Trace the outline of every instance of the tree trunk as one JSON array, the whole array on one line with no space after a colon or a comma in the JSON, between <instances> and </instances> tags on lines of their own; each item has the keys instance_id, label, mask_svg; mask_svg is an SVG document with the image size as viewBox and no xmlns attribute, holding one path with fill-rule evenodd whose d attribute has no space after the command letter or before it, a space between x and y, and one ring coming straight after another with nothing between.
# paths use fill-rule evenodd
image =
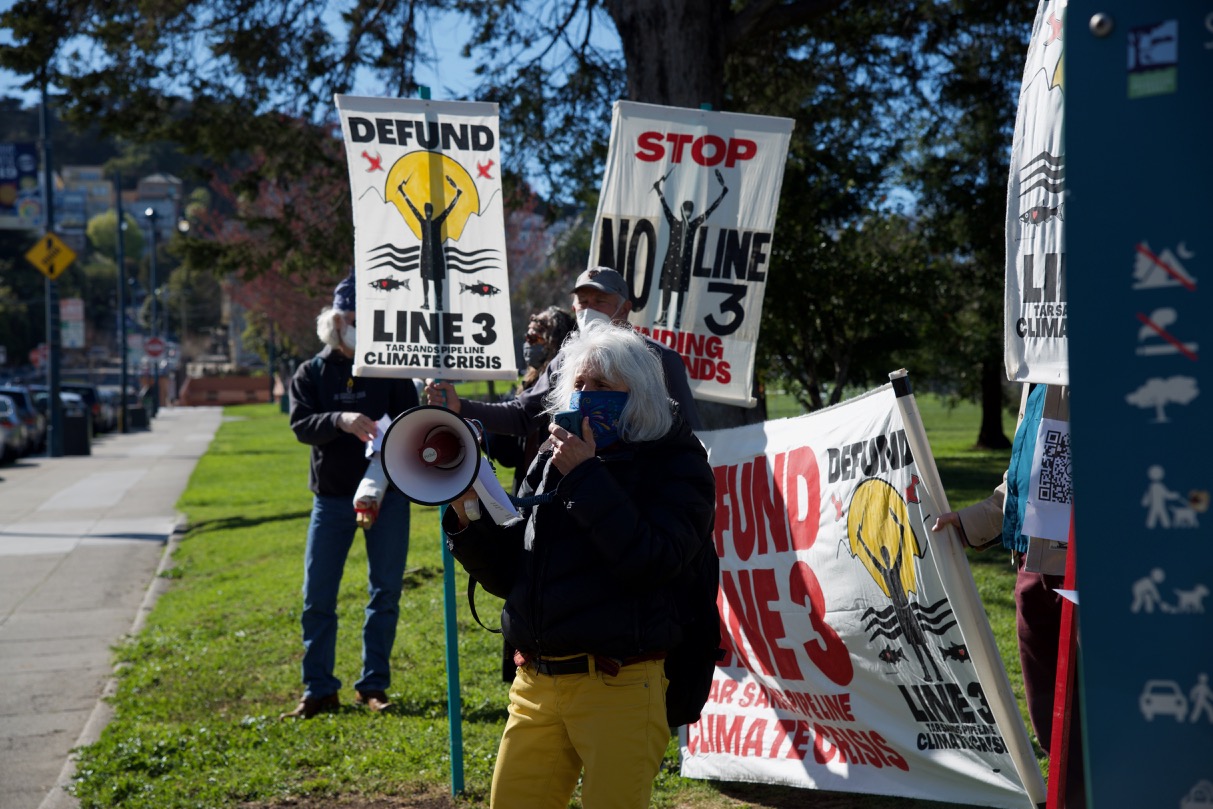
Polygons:
<instances>
[{"instance_id":1,"label":"tree trunk","mask_svg":"<svg viewBox=\"0 0 1213 809\"><path fill-rule=\"evenodd\" d=\"M640 102L696 109L704 103L719 111L723 100L725 19L728 4L719 0L667 0L607 0L605 6L619 33L627 66L627 99ZM747 408L699 400L696 405L706 429L719 429L766 420L765 400L758 391L759 406Z\"/></svg>"},{"instance_id":2,"label":"tree trunk","mask_svg":"<svg viewBox=\"0 0 1213 809\"><path fill-rule=\"evenodd\" d=\"M607 0L605 6L619 32L627 67L627 91L629 100L673 106L696 108L705 103L719 110L723 97L725 16L728 4L719 0Z\"/></svg>"},{"instance_id":3,"label":"tree trunk","mask_svg":"<svg viewBox=\"0 0 1213 809\"><path fill-rule=\"evenodd\" d=\"M1004 374L1002 361L984 361L981 371L981 421L977 443L978 447L986 449L1008 449L1011 445L1002 429L1003 399L1003 384Z\"/></svg>"}]
</instances>

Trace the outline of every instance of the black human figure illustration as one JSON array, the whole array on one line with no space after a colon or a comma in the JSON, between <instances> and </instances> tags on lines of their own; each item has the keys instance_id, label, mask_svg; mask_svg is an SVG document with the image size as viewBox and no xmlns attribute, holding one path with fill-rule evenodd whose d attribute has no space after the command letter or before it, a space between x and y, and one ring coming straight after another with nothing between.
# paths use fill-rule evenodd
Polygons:
<instances>
[{"instance_id":1,"label":"black human figure illustration","mask_svg":"<svg viewBox=\"0 0 1213 809\"><path fill-rule=\"evenodd\" d=\"M930 652L926 636L912 608L901 582L900 574L903 561L903 552L905 545L905 528L898 519L894 510L890 507L889 512L891 520L898 527L899 535L896 559L890 559L890 553L887 545L881 544L880 549L881 559L877 559L860 535L857 545L864 550L884 581L890 597L898 623L902 629L904 639L914 650L926 681L931 683L932 679L925 662L930 661L935 673L934 680L941 680L942 676Z\"/></svg>"},{"instance_id":2,"label":"black human figure illustration","mask_svg":"<svg viewBox=\"0 0 1213 809\"><path fill-rule=\"evenodd\" d=\"M434 218L434 206L430 201L423 205L424 213L418 210L406 194L404 188L409 179L400 182L399 190L405 202L418 220L421 232L420 271L423 293L422 309L430 309L428 305L430 286L433 286L436 311L443 311L442 286L446 276L446 263L441 234L442 224L458 202L463 191L450 176L446 174L446 180L456 192L455 197L441 214Z\"/></svg>"},{"instance_id":3,"label":"black human figure illustration","mask_svg":"<svg viewBox=\"0 0 1213 809\"><path fill-rule=\"evenodd\" d=\"M678 330L681 325L681 317L691 275L696 231L717 208L729 191L721 173L717 168L715 175L722 189L719 197L700 216L692 218L694 202L688 199L682 203L680 216L676 216L669 206L660 185L669 177L669 172L652 185L658 195L669 226L669 238L660 278L660 286L662 293L661 307L654 323L664 326L669 325L669 306L672 293L679 293L671 327Z\"/></svg>"}]
</instances>

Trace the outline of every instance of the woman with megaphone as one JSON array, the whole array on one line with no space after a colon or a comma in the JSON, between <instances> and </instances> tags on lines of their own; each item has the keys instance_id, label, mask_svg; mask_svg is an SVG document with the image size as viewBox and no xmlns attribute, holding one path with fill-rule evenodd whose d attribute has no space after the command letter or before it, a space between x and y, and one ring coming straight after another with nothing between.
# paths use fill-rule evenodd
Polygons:
<instances>
[{"instance_id":1,"label":"woman with megaphone","mask_svg":"<svg viewBox=\"0 0 1213 809\"><path fill-rule=\"evenodd\" d=\"M667 395L661 363L635 331L607 323L591 323L569 338L563 349L565 369L545 399L549 415L577 410L576 433L559 425L563 418L553 418L549 435L526 474L519 493L523 520L504 525L479 517L482 509L472 489L451 503L443 522L452 554L486 590L505 599L501 630L515 649L516 675L510 691L509 717L501 740L492 783L491 807L564 806L582 775L582 802L588 807L646 807L668 742L663 658L680 636L672 583L703 553L712 553L711 530L715 504L714 478L704 449Z\"/></svg>"}]
</instances>

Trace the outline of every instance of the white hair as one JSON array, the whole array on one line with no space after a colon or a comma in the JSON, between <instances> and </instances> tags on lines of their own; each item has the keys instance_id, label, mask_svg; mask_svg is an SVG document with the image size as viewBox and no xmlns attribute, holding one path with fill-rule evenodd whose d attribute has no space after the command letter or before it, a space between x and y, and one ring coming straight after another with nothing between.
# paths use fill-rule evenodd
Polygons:
<instances>
[{"instance_id":1,"label":"white hair","mask_svg":"<svg viewBox=\"0 0 1213 809\"><path fill-rule=\"evenodd\" d=\"M342 345L341 334L341 328L337 323L337 319L341 312L331 307L325 307L318 316L316 320L316 332L319 339L325 344L335 349L339 349Z\"/></svg>"},{"instance_id":2,"label":"white hair","mask_svg":"<svg viewBox=\"0 0 1213 809\"><path fill-rule=\"evenodd\" d=\"M625 383L630 391L620 419L619 434L623 440L631 442L656 440L670 431L673 421L663 368L660 359L648 346L643 338L629 326L592 322L578 331L570 333L561 350L562 363L559 375L545 399L547 415L567 408L579 373L587 369L600 375L611 384Z\"/></svg>"}]
</instances>

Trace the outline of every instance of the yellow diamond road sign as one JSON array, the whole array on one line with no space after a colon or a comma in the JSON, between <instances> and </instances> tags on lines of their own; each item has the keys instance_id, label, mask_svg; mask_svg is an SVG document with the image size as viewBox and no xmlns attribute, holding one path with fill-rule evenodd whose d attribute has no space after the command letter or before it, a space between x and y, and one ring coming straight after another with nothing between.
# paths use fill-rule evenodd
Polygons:
<instances>
[{"instance_id":1,"label":"yellow diamond road sign","mask_svg":"<svg viewBox=\"0 0 1213 809\"><path fill-rule=\"evenodd\" d=\"M50 233L42 237L30 250L25 253L25 257L50 279L54 280L76 259L76 253L54 234Z\"/></svg>"}]
</instances>

